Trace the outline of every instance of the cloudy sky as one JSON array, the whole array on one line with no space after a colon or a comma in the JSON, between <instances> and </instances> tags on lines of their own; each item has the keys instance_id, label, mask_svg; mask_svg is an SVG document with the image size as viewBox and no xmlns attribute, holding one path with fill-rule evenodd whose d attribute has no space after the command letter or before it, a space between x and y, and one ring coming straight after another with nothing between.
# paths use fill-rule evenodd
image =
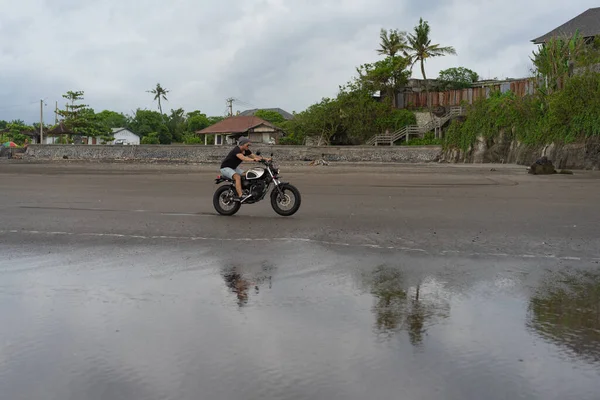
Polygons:
<instances>
[{"instance_id":1,"label":"cloudy sky","mask_svg":"<svg viewBox=\"0 0 600 400\"><path fill-rule=\"evenodd\" d=\"M598 3L593 0L558 1L554 0L291 0L142 0L0 0L0 119L22 119L28 122L39 121L39 99L46 99L44 122L52 122L55 102L64 107L61 95L69 90L85 90L85 102L98 111L106 109L129 113L138 108L157 109L148 91L159 82L170 91L164 111L181 107L188 111L199 109L210 115L224 115L227 97L233 97L242 101L234 104L234 111L255 107L280 107L288 111L300 111L325 96L335 96L337 86L350 80L359 64L378 60L379 30L383 27L411 31L421 16L431 24L433 42L456 47L458 54L430 61L426 67L427 74L434 78L441 69L456 66L471 68L485 78L527 76L530 67L529 56L534 48L530 41Z\"/></svg>"}]
</instances>

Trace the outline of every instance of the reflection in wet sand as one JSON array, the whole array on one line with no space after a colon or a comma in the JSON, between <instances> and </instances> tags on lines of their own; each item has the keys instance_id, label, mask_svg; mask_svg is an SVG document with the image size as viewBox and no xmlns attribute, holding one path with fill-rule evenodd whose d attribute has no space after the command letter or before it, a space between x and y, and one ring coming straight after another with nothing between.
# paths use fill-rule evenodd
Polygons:
<instances>
[{"instance_id":1,"label":"reflection in wet sand","mask_svg":"<svg viewBox=\"0 0 600 400\"><path fill-rule=\"evenodd\" d=\"M529 316L527 326L539 335L563 347L580 358L595 362L600 362L600 272L581 272L575 273L563 272L559 274L550 274L546 280L531 299L529 307Z\"/></svg>"},{"instance_id":2,"label":"reflection in wet sand","mask_svg":"<svg viewBox=\"0 0 600 400\"><path fill-rule=\"evenodd\" d=\"M245 306L248 302L250 289L253 285L256 295L260 291L259 286L268 281L268 287L272 288L272 274L274 269L271 265L263 264L259 271L255 271L250 268L237 265L225 267L221 269L221 275L223 278L228 289L237 296L237 303L239 307Z\"/></svg>"},{"instance_id":3,"label":"reflection in wet sand","mask_svg":"<svg viewBox=\"0 0 600 400\"><path fill-rule=\"evenodd\" d=\"M408 284L401 270L396 267L381 265L376 268L370 273L363 275L363 282L374 297L375 303L372 310L375 315L375 327L378 334L389 337L401 330L407 330L412 345L420 345L426 332L428 325L433 324L439 318L449 317L450 304L436 295L436 283L432 278L417 282L413 287Z\"/></svg>"}]
</instances>

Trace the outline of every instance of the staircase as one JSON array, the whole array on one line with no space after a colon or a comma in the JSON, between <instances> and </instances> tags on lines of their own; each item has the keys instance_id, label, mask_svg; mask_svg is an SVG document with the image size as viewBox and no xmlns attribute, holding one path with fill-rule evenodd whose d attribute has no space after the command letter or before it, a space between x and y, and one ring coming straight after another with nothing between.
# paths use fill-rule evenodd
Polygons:
<instances>
[{"instance_id":1,"label":"staircase","mask_svg":"<svg viewBox=\"0 0 600 400\"><path fill-rule=\"evenodd\" d=\"M409 140L410 136L421 136L431 131L441 127L452 118L466 114L466 109L463 107L456 106L458 107L451 107L449 111L441 117L432 119L433 120L422 126L414 125L408 125L392 133L386 134L379 134L372 137L364 144L376 146L381 144L384 145L392 145L397 141L401 139Z\"/></svg>"}]
</instances>

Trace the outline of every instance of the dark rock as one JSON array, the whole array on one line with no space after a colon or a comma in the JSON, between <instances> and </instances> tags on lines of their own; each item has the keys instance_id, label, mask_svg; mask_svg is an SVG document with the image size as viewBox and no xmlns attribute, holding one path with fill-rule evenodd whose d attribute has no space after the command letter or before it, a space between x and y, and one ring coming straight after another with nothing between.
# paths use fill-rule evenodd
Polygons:
<instances>
[{"instance_id":1,"label":"dark rock","mask_svg":"<svg viewBox=\"0 0 600 400\"><path fill-rule=\"evenodd\" d=\"M530 166L529 171L530 174L539 175L553 174L557 173L551 161L545 156L540 158L534 163Z\"/></svg>"}]
</instances>

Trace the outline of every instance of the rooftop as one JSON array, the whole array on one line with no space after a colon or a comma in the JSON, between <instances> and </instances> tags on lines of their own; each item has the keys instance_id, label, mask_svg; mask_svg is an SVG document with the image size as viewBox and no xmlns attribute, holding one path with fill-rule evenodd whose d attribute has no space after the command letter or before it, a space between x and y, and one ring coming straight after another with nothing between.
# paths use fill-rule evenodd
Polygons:
<instances>
[{"instance_id":1,"label":"rooftop","mask_svg":"<svg viewBox=\"0 0 600 400\"><path fill-rule=\"evenodd\" d=\"M265 125L274 129L279 129L272 124L258 117L252 116L238 116L229 117L221 121L202 130L195 132L198 134L229 134L244 133L261 125Z\"/></svg>"},{"instance_id":2,"label":"rooftop","mask_svg":"<svg viewBox=\"0 0 600 400\"><path fill-rule=\"evenodd\" d=\"M562 25L549 32L544 35L532 40L533 44L541 44L546 42L553 37L566 35L567 36L572 36L577 30L585 38L593 37L599 35L600 35L600 7L591 8L568 21Z\"/></svg>"}]
</instances>

